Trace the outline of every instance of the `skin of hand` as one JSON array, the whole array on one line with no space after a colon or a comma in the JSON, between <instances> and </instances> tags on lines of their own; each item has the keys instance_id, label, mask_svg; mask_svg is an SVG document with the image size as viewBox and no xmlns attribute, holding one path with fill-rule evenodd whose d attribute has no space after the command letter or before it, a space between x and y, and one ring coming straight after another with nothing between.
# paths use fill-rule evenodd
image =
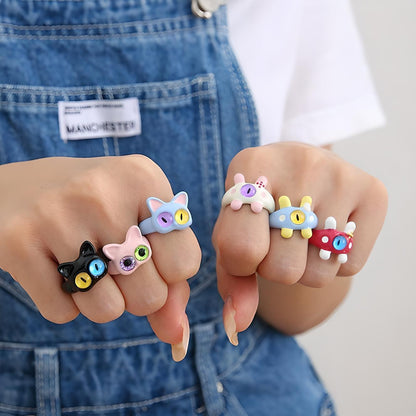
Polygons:
<instances>
[{"instance_id":1,"label":"skin of hand","mask_svg":"<svg viewBox=\"0 0 416 416\"><path fill-rule=\"evenodd\" d=\"M243 150L235 156L229 167L226 180L226 190L233 186L233 178L236 173L243 173L247 182L252 183L262 174L269 180L266 188L273 196L279 210L278 198L283 195L289 196L293 206L298 206L303 196L308 195L312 197L312 209L320 220L316 229L322 229L326 218L333 215L337 222L337 229L342 231L348 221L354 221L357 226L354 236L354 247L348 255L348 261L340 266L334 253L327 261L320 259L318 248L308 244L308 240L301 237L300 231L295 231L290 239L281 237L280 229L270 229L269 224L269 213L265 208L258 214L252 212L249 205L243 205L239 211L233 211L229 205L221 209L213 234L213 242L217 255L218 289L225 303L223 313L225 330L232 344L238 345L238 334L249 326L256 312L266 321L284 333L293 334L303 332L325 319L343 299L349 289L352 276L359 272L366 262L383 224L387 209L387 193L383 184L377 179L343 160L329 150L297 143L285 142Z\"/></svg>"},{"instance_id":2,"label":"skin of hand","mask_svg":"<svg viewBox=\"0 0 416 416\"><path fill-rule=\"evenodd\" d=\"M147 317L156 335L163 341L172 345L172 356L177 361L183 359L186 353L189 336L189 323L185 311L190 291L186 280L196 274L200 266L201 254L197 240L190 228L165 234L152 233L147 236L153 251L151 259L142 265L129 276L108 274L88 292L65 293L61 287L63 280L56 267L60 263L75 260L78 256L81 243L85 240L91 241L97 249L109 243L122 243L129 227L150 216L145 200L152 195L168 202L174 197L169 182L161 169L145 156L134 155L121 157L108 157L87 159L69 158L48 158L25 162L19 162L0 166L0 191L3 197L0 209L0 267L10 273L28 293L46 319L56 323L71 322L80 312L93 322L102 323L116 319L126 310L132 314Z\"/></svg>"}]
</instances>

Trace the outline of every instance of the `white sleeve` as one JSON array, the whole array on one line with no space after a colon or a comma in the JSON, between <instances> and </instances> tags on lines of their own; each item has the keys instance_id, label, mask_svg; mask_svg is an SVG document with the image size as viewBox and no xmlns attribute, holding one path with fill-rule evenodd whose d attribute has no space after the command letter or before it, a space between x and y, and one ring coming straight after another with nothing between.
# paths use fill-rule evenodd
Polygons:
<instances>
[{"instance_id":1,"label":"white sleeve","mask_svg":"<svg viewBox=\"0 0 416 416\"><path fill-rule=\"evenodd\" d=\"M284 113L280 140L301 141L316 145L327 144L384 124L384 117L371 79L350 5L348 0L315 0L304 2L304 10L294 70L288 92Z\"/></svg>"}]
</instances>

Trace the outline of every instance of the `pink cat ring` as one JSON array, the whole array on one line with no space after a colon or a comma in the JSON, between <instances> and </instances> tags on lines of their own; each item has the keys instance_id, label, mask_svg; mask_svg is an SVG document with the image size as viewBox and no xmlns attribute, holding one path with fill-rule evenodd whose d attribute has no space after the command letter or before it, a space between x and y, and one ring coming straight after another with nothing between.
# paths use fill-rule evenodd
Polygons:
<instances>
[{"instance_id":1,"label":"pink cat ring","mask_svg":"<svg viewBox=\"0 0 416 416\"><path fill-rule=\"evenodd\" d=\"M330 259L331 253L338 254L337 258L339 263L345 263L348 258L347 254L351 251L353 244L353 233L356 228L356 224L352 221L347 223L344 232L336 230L336 220L332 217L328 217L325 222L325 229L315 230L313 231L312 236L309 240L309 243L320 248L319 255L321 259L326 260Z\"/></svg>"},{"instance_id":2,"label":"pink cat ring","mask_svg":"<svg viewBox=\"0 0 416 416\"><path fill-rule=\"evenodd\" d=\"M109 260L108 268L109 274L119 274L128 275L134 272L139 267L150 259L152 252L149 241L142 234L138 226L134 225L128 229L125 242L118 244L108 244L103 247L103 252Z\"/></svg>"},{"instance_id":3,"label":"pink cat ring","mask_svg":"<svg viewBox=\"0 0 416 416\"><path fill-rule=\"evenodd\" d=\"M243 204L248 204L251 206L251 210L256 213L260 213L263 208L267 210L271 213L275 211L275 202L272 196L265 188L268 181L265 176L260 176L254 184L245 182L244 174L238 173L234 177L234 186L225 193L222 200L222 206L224 207L228 205L235 211L237 211L241 208Z\"/></svg>"}]
</instances>

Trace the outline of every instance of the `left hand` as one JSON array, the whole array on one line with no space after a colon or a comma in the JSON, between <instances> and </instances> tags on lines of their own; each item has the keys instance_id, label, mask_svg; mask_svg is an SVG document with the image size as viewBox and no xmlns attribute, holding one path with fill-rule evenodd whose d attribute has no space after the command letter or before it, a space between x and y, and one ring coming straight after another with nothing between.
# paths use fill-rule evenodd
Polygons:
<instances>
[{"instance_id":1,"label":"left hand","mask_svg":"<svg viewBox=\"0 0 416 416\"><path fill-rule=\"evenodd\" d=\"M320 288L330 283L337 276L351 276L356 274L365 264L383 224L387 208L387 194L383 184L377 179L343 160L330 151L302 144L286 142L246 149L235 156L229 167L225 185L227 190L233 186L233 178L236 173L242 173L247 183L254 183L259 176L266 176L268 180L266 188L273 196L279 210L278 198L283 195L289 196L293 206L298 206L303 196L308 195L312 197L312 209L319 218L318 229L322 229L326 218L332 216L336 218L338 230L343 231L347 221L354 221L357 227L354 237L354 246L345 264L340 265L334 254L326 261L319 257L319 248L309 245L307 239L302 238L300 231L294 231L292 238L283 238L279 229L270 229L269 224L269 212L264 208L257 214L252 212L249 205L243 205L239 211L233 211L229 205L222 208L213 233L213 242L217 255L217 271L219 291L224 301L224 322L226 331L232 343L238 343L237 334L249 326L256 312L259 301L257 273L267 280L286 285L292 285L297 282L310 287Z\"/></svg>"}]
</instances>

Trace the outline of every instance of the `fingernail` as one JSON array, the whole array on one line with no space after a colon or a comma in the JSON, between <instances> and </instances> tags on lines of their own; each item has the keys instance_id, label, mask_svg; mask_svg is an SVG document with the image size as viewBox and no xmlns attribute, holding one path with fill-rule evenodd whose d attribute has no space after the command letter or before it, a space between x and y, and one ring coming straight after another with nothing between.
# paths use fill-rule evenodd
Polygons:
<instances>
[{"instance_id":1,"label":"fingernail","mask_svg":"<svg viewBox=\"0 0 416 416\"><path fill-rule=\"evenodd\" d=\"M223 311L223 319L225 331L229 340L232 345L237 346L239 342L238 339L238 334L236 328L235 316L236 312L232 305L232 301L231 297L228 297L225 303Z\"/></svg>"},{"instance_id":2,"label":"fingernail","mask_svg":"<svg viewBox=\"0 0 416 416\"><path fill-rule=\"evenodd\" d=\"M176 362L182 361L185 357L188 349L190 332L189 323L187 316L185 315L182 320L182 324L181 322L183 332L182 337L182 339L180 343L174 344L171 345L172 355L173 360Z\"/></svg>"}]
</instances>

